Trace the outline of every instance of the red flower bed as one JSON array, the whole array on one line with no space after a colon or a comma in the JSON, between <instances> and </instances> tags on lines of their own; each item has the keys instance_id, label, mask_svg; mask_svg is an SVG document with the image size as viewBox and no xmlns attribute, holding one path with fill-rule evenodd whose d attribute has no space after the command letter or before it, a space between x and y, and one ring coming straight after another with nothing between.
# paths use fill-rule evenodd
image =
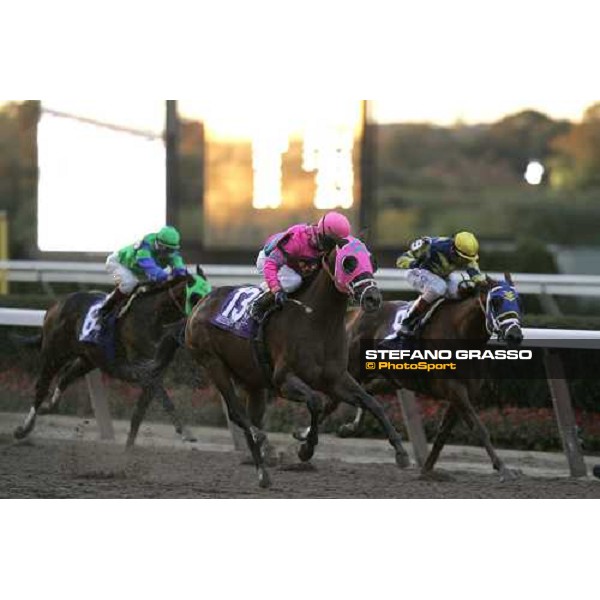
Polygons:
<instances>
[{"instance_id":1,"label":"red flower bed","mask_svg":"<svg viewBox=\"0 0 600 600\"><path fill-rule=\"evenodd\" d=\"M561 450L562 445L552 406L540 408L526 408L509 406L480 408L478 412L496 447L529 450ZM194 389L189 386L171 384L168 389L171 397L186 421L192 425L223 426L225 422L219 395L212 388ZM27 412L34 396L34 378L32 374L17 367L0 370L0 411ZM295 428L309 425L310 418L307 408L303 405L277 398L267 409L264 428L268 431L292 432ZM114 418L129 418L140 391L137 387L103 376L103 381L107 386L111 411ZM600 413L580 410L575 411L584 451L593 453L600 452ZM443 413L446 403L419 396L418 403L428 441L433 440ZM322 431L335 432L340 425L354 419L354 409L348 406L342 406L323 423ZM381 398L387 414L399 430L406 436L400 406L394 395ZM479 439L460 422L451 435L449 443L472 445L480 445ZM373 417L366 415L364 436L382 437L381 429ZM61 412L67 414L90 410L73 401L74 392L70 401L67 397L61 406ZM147 416L151 419L165 420L165 415L159 403L154 401Z\"/></svg>"}]
</instances>

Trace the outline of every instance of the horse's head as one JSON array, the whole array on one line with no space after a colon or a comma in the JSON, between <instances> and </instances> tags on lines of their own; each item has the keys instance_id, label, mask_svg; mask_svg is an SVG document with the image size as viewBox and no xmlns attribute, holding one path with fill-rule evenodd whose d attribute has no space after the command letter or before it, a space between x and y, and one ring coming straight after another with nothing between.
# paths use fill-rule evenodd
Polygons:
<instances>
[{"instance_id":1,"label":"horse's head","mask_svg":"<svg viewBox=\"0 0 600 600\"><path fill-rule=\"evenodd\" d=\"M510 275L505 272L505 280L495 281L487 277L487 286L483 292L486 296L485 305L486 327L490 335L497 334L499 339L505 340L510 344L520 344L523 338L521 322L523 312L521 300Z\"/></svg>"},{"instance_id":2,"label":"horse's head","mask_svg":"<svg viewBox=\"0 0 600 600\"><path fill-rule=\"evenodd\" d=\"M167 292L166 296L160 295L163 312L169 312L176 311L180 315L189 316L193 308L197 302L211 291L211 287L204 275L201 269L197 265L195 274L187 272L183 275L179 275L175 277L155 286L150 292L154 294L163 291Z\"/></svg>"},{"instance_id":3,"label":"horse's head","mask_svg":"<svg viewBox=\"0 0 600 600\"><path fill-rule=\"evenodd\" d=\"M338 291L349 296L366 312L372 312L379 309L383 300L374 278L375 264L371 255L364 243L357 238L350 236L349 237L337 240L336 246L324 259L324 264Z\"/></svg>"},{"instance_id":4,"label":"horse's head","mask_svg":"<svg viewBox=\"0 0 600 600\"><path fill-rule=\"evenodd\" d=\"M185 298L185 312L186 316L189 316L197 302L209 293L212 289L210 284L207 280L201 268L197 264L196 269L196 274L188 274L186 279Z\"/></svg>"}]
</instances>

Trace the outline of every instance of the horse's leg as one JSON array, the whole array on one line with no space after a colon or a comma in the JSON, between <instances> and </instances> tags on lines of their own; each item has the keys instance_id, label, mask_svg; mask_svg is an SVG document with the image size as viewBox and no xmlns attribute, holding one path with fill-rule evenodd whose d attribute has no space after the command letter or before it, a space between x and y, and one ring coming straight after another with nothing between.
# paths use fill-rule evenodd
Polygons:
<instances>
[{"instance_id":1,"label":"horse's leg","mask_svg":"<svg viewBox=\"0 0 600 600\"><path fill-rule=\"evenodd\" d=\"M258 429L262 431L264 424L264 416L266 411L267 401L272 393L267 389L260 389L249 392L247 400L247 411L251 424ZM269 467L277 464L277 451L266 436L261 448L263 459Z\"/></svg>"},{"instance_id":2,"label":"horse's leg","mask_svg":"<svg viewBox=\"0 0 600 600\"><path fill-rule=\"evenodd\" d=\"M311 415L311 423L305 440L301 445L298 454L301 461L305 462L311 459L314 453L314 449L318 442L318 434L319 418L322 411L321 403L318 394L301 379L292 373L287 373L283 382L280 388L283 395L291 400L305 402Z\"/></svg>"},{"instance_id":3,"label":"horse's leg","mask_svg":"<svg viewBox=\"0 0 600 600\"><path fill-rule=\"evenodd\" d=\"M180 346L177 335L181 325L177 323L177 327L171 326L159 341L154 356L151 360L147 376L151 379L157 379L171 362L177 350Z\"/></svg>"},{"instance_id":4,"label":"horse's leg","mask_svg":"<svg viewBox=\"0 0 600 600\"><path fill-rule=\"evenodd\" d=\"M58 381L51 398L47 409L44 411L42 406L37 414L44 414L58 411L58 405L64 391L75 381L90 372L95 367L85 358L81 357L77 357L72 363L68 364L66 368L59 376Z\"/></svg>"},{"instance_id":5,"label":"horse's leg","mask_svg":"<svg viewBox=\"0 0 600 600\"><path fill-rule=\"evenodd\" d=\"M248 447L252 455L257 472L260 486L265 488L271 485L270 477L265 467L262 455L262 446L266 438L265 434L252 424L242 406L226 367L218 358L214 357L209 361L204 363L213 381L226 403L229 419L243 429Z\"/></svg>"},{"instance_id":6,"label":"horse's leg","mask_svg":"<svg viewBox=\"0 0 600 600\"><path fill-rule=\"evenodd\" d=\"M329 396L324 396L326 400L321 410L319 417L319 425L321 425L327 417L331 415L337 408L339 406L339 402L330 398ZM302 442L306 441L309 432L311 428L309 425L308 427L300 428L296 429L292 434L295 439ZM344 428L344 425L340 426Z\"/></svg>"},{"instance_id":7,"label":"horse's leg","mask_svg":"<svg viewBox=\"0 0 600 600\"><path fill-rule=\"evenodd\" d=\"M363 409L359 406L356 411L355 417L353 421L346 423L342 424L338 429L337 435L342 438L359 437L362 432L364 424L364 418L365 414Z\"/></svg>"},{"instance_id":8,"label":"horse's leg","mask_svg":"<svg viewBox=\"0 0 600 600\"><path fill-rule=\"evenodd\" d=\"M408 455L401 442L401 437L385 413L382 407L376 399L370 395L346 372L343 376L337 379L333 384L329 392L332 397L340 400L354 406L359 406L372 413L379 422L386 434L390 443L394 448L396 452L396 463L401 469L410 466L410 460Z\"/></svg>"},{"instance_id":9,"label":"horse's leg","mask_svg":"<svg viewBox=\"0 0 600 600\"><path fill-rule=\"evenodd\" d=\"M142 422L148 407L155 393L155 387L150 385L142 387L142 391L137 400L131 420L130 427L126 443L126 448L130 448L134 445L141 423Z\"/></svg>"},{"instance_id":10,"label":"horse's leg","mask_svg":"<svg viewBox=\"0 0 600 600\"><path fill-rule=\"evenodd\" d=\"M501 480L518 478L520 471L508 469L502 460L497 454L491 443L489 433L479 417L469 399L469 393L466 385L458 381L451 381L451 386L452 396L449 401L456 403L467 425L477 433L491 460L494 469L500 473Z\"/></svg>"},{"instance_id":11,"label":"horse's leg","mask_svg":"<svg viewBox=\"0 0 600 600\"><path fill-rule=\"evenodd\" d=\"M353 421L341 425L338 429L337 436L344 438L359 437L363 432L365 416L365 411L359 406L356 411L356 413ZM375 379L368 382L363 386L366 392L373 396L379 393L394 391L395 387L390 388L390 382L387 380L379 379Z\"/></svg>"},{"instance_id":12,"label":"horse's leg","mask_svg":"<svg viewBox=\"0 0 600 600\"><path fill-rule=\"evenodd\" d=\"M444 414L430 452L422 468L422 473L430 472L433 468L450 433L458 419L458 410L451 402L444 413Z\"/></svg>"},{"instance_id":13,"label":"horse's leg","mask_svg":"<svg viewBox=\"0 0 600 600\"><path fill-rule=\"evenodd\" d=\"M48 394L52 380L62 367L64 363L54 360L49 360L45 359L43 364L41 372L36 382L35 389L35 396L33 404L23 424L18 426L14 431L13 435L17 439L22 439L29 435L34 428L37 415L40 407Z\"/></svg>"},{"instance_id":14,"label":"horse's leg","mask_svg":"<svg viewBox=\"0 0 600 600\"><path fill-rule=\"evenodd\" d=\"M196 442L197 440L193 434L184 426L183 422L178 413L175 406L166 390L162 384L158 384L156 387L156 394L160 397L163 408L171 420L175 428L176 433L182 437L182 441L191 442Z\"/></svg>"}]
</instances>

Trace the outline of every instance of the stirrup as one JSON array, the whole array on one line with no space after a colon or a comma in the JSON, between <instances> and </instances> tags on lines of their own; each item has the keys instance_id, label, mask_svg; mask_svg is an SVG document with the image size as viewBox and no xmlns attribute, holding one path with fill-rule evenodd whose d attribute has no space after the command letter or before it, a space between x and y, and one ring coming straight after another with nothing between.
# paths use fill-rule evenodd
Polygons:
<instances>
[{"instance_id":1,"label":"stirrup","mask_svg":"<svg viewBox=\"0 0 600 600\"><path fill-rule=\"evenodd\" d=\"M417 318L414 323L404 325L404 322L402 322L398 331L398 335L405 337L416 337L420 323L421 319Z\"/></svg>"}]
</instances>

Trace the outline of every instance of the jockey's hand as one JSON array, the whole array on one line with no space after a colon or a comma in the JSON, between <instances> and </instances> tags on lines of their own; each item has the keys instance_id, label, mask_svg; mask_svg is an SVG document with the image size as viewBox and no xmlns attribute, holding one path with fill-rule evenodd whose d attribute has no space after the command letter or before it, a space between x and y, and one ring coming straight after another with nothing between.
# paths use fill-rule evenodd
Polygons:
<instances>
[{"instance_id":1,"label":"jockey's hand","mask_svg":"<svg viewBox=\"0 0 600 600\"><path fill-rule=\"evenodd\" d=\"M458 284L458 289L463 295L467 295L473 292L477 288L477 283L471 279L465 279Z\"/></svg>"},{"instance_id":2,"label":"jockey's hand","mask_svg":"<svg viewBox=\"0 0 600 600\"><path fill-rule=\"evenodd\" d=\"M280 290L276 292L275 297L275 304L278 306L282 307L287 300L287 294L284 290Z\"/></svg>"},{"instance_id":3,"label":"jockey's hand","mask_svg":"<svg viewBox=\"0 0 600 600\"><path fill-rule=\"evenodd\" d=\"M163 270L157 270L150 276L150 280L154 283L160 284L168 280L168 274Z\"/></svg>"}]
</instances>

